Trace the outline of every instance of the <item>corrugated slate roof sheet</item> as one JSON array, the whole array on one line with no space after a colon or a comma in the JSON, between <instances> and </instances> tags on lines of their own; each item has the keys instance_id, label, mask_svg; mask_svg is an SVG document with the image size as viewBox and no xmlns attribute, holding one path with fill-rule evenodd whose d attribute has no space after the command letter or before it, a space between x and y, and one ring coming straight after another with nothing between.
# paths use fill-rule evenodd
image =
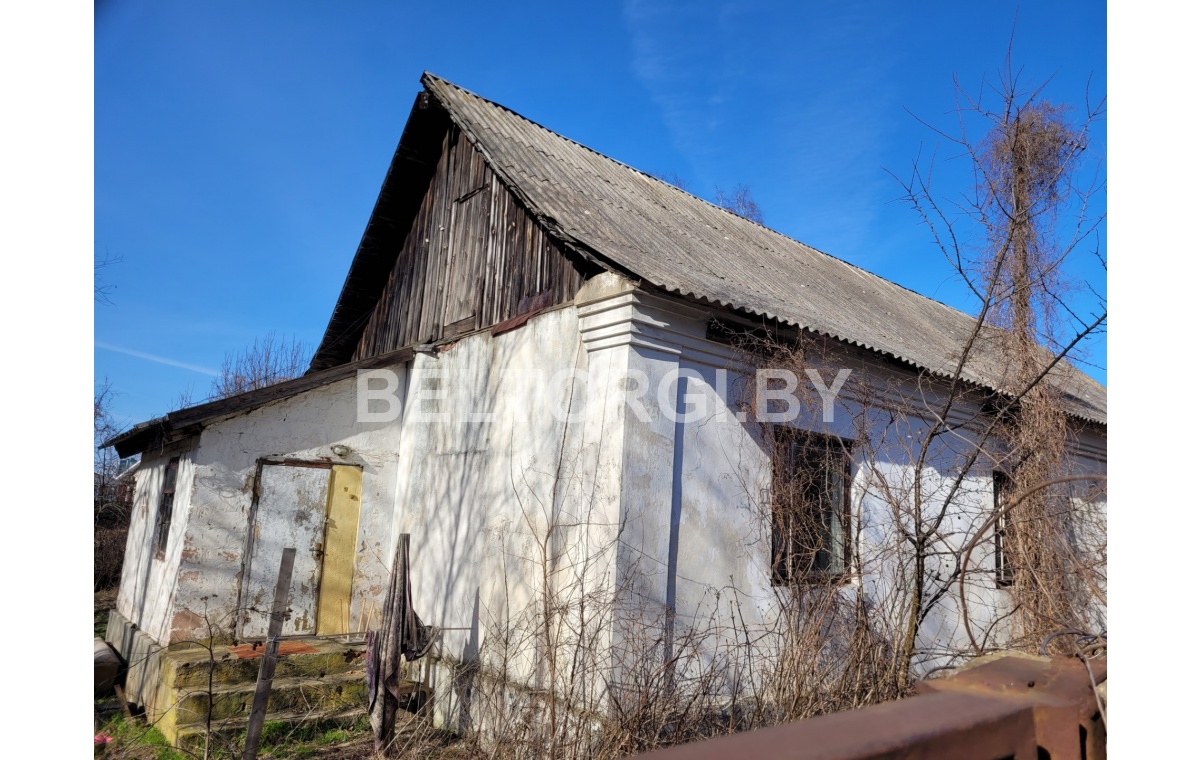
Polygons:
<instances>
[{"instance_id":1,"label":"corrugated slate roof sheet","mask_svg":"<svg viewBox=\"0 0 1200 760\"><path fill-rule=\"evenodd\" d=\"M974 318L741 217L559 135L515 113L426 72L422 82L481 151L493 169L553 232L599 255L653 285L844 340L944 376L952 376L961 351L976 322ZM1086 419L1106 423L1106 388L1065 362L1054 373L1055 384L1068 394L1069 412ZM1007 386L998 333L990 329L962 372L965 379L995 390Z\"/></svg>"}]
</instances>

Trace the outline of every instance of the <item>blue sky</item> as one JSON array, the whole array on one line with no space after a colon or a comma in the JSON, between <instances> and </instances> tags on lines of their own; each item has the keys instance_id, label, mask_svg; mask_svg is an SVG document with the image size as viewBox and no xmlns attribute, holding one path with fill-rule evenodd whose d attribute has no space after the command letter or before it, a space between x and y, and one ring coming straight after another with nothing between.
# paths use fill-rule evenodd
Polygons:
<instances>
[{"instance_id":1,"label":"blue sky","mask_svg":"<svg viewBox=\"0 0 1200 760\"><path fill-rule=\"evenodd\" d=\"M187 389L203 398L224 355L271 331L319 341L425 68L629 165L651 172L678 174L698 196L711 197L716 186L750 185L770 227L965 311L975 308L886 170L906 174L918 153L940 157L933 177L947 197L963 189L965 162L906 111L953 131L953 76L974 90L1002 64L1016 11L1015 3L734 3L637 1L590 6L572 4L372 3L137 3L108 0L95 6L95 252L119 260L101 271L113 303L95 307L95 377L113 383L117 416L128 424L162 413ZM1057 2L1021 7L1013 53L1029 85L1053 76L1045 97L1081 108L1088 81L1093 101L1107 93L1105 3ZM1083 256L1069 272L1106 294L1105 270ZM1107 137L1101 121L1086 155L1104 178ZM1104 336L1090 343L1088 373L1106 383Z\"/></svg>"}]
</instances>

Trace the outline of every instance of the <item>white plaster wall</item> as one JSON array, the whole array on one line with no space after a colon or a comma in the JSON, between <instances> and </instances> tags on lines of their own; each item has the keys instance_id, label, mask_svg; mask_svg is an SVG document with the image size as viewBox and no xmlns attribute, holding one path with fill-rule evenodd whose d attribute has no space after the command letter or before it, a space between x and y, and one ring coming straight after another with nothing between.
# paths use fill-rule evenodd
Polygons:
<instances>
[{"instance_id":1,"label":"white plaster wall","mask_svg":"<svg viewBox=\"0 0 1200 760\"><path fill-rule=\"evenodd\" d=\"M684 437L677 610L681 621L703 628L721 617L714 606L718 591L728 603L736 590L740 617L750 626L775 627L779 606L796 590L770 586L770 535L769 530L770 458L762 442L765 431L733 419L731 414L717 414L688 425ZM860 439L852 456L852 520L856 534L853 549L863 567L840 590L848 600L861 588L877 611L900 602L897 571L908 550L896 541L895 504L911 512L915 491L915 446L930 424L921 416L894 418L849 399L836 406L834 423L825 425L814 413L796 423L801 428ZM984 456L970 465L942 523L940 547L954 553L963 547L993 513L992 461ZM994 545L989 532L973 551L964 588L976 636L1012 608L1008 591L996 585L994 575ZM957 583L924 621L919 633L919 663L942 664L950 654L970 651L970 643L963 625ZM961 471L976 440L968 428L953 436L944 436L931 452L921 480L925 519L932 519ZM947 555L927 569L936 579L950 577L955 565ZM1103 472L1103 464L1081 456L1074 463L1078 472ZM693 364L713 394L715 369ZM909 382L895 389L915 397L919 390ZM966 417L978 411L969 405L959 412ZM1002 624L995 629L1002 639L1005 629ZM927 399L939 398L926 390Z\"/></svg>"},{"instance_id":2,"label":"white plaster wall","mask_svg":"<svg viewBox=\"0 0 1200 760\"><path fill-rule=\"evenodd\" d=\"M195 439L173 444L160 450L144 452L135 477L134 500L116 608L124 617L157 641L166 641L170 625L192 489L194 448ZM172 509L172 518L163 558L156 558L153 551L154 532L161 496L164 472L169 461L174 456L180 457L176 478L176 489Z\"/></svg>"},{"instance_id":3,"label":"white plaster wall","mask_svg":"<svg viewBox=\"0 0 1200 760\"><path fill-rule=\"evenodd\" d=\"M436 656L452 662L482 664L524 684L543 678L544 638L537 636L533 615L539 610L544 588L578 588L573 579L585 576L582 586L603 593L611 584L611 538L615 533L617 499L614 491L617 443L605 439L604 415L612 410L601 402L584 404L583 381L558 373L578 367L581 378L600 370L587 364L580 341L575 308L567 307L539 314L519 329L494 337L486 332L466 337L434 355L418 355L413 361L400 440L399 467L405 475L398 482L395 532L412 534L411 567L414 606L424 622L445 629ZM496 636L502 631L513 636L508 642Z\"/></svg>"},{"instance_id":4,"label":"white plaster wall","mask_svg":"<svg viewBox=\"0 0 1200 760\"><path fill-rule=\"evenodd\" d=\"M325 461L363 466L363 494L350 620L378 622L399 532L411 533L414 604L425 622L446 629L438 653L453 661L474 661L488 633L511 624L510 614L528 615L543 585L542 556L564 570L548 573L554 584L592 589L611 587L621 445L604 416L621 413L618 406L588 399L570 378L554 376L561 370L578 366L581 375L604 370L605 362L590 367L581 345L574 308L546 311L515 331L495 337L486 332L468 336L433 355L417 355L410 368L396 366L406 413L388 423L358 423L356 379L347 379L206 426L192 449L188 468L181 467L170 562L150 566L163 581L149 588L157 627L146 629L162 642L236 634L236 614L257 463L262 458ZM528 641L514 648L514 677L528 681L537 675L538 648ZM149 456L139 483L144 501L157 499L160 465ZM131 579L147 552L133 551L125 572ZM407 414L407 405L447 414L441 419ZM418 401L437 382L445 389L445 399ZM132 542L147 543L146 531L135 516ZM551 406L579 419L571 425L549 412ZM352 449L344 458L332 453L336 443ZM195 483L190 501L183 495L184 483ZM578 572L588 577L581 585L570 580Z\"/></svg>"},{"instance_id":5,"label":"white plaster wall","mask_svg":"<svg viewBox=\"0 0 1200 760\"><path fill-rule=\"evenodd\" d=\"M238 599L257 463L260 458L283 458L362 466L363 486L350 613L352 627L361 620L365 604L382 602L391 560L390 537L396 478L397 423L358 423L354 377L214 423L203 430L191 458L193 487L185 535L179 552L178 585L171 607L168 636L174 641L210 636L235 636ZM340 458L331 448L340 443L351 450ZM403 382L404 366L391 367Z\"/></svg>"},{"instance_id":6,"label":"white plaster wall","mask_svg":"<svg viewBox=\"0 0 1200 760\"><path fill-rule=\"evenodd\" d=\"M1087 517L1076 539L1090 548L1099 561L1095 572L1089 575L1098 584L1097 595L1104 603L1092 611L1093 625L1097 630L1107 630L1107 462L1106 439L1089 428L1077 432L1072 443L1072 454L1069 459L1069 472L1076 474L1098 473L1105 476L1105 480L1078 484L1072 489L1076 508Z\"/></svg>"},{"instance_id":7,"label":"white plaster wall","mask_svg":"<svg viewBox=\"0 0 1200 760\"><path fill-rule=\"evenodd\" d=\"M682 488L676 608L680 626L719 630L721 639L740 635L729 623L735 605L739 624L763 631L781 630L777 616L801 587L771 585L769 512L771 481L768 426L735 419L739 406L730 404L684 427L681 482ZM852 550L862 567L837 588L848 601L862 588L878 609L886 606L890 594L895 593L896 565L905 548L896 544L894 504L911 509L914 479L910 442L919 438L921 421L899 419L886 429L879 415L855 402L837 404L831 425L820 420L819 409L809 410L793 424L803 429L873 442L852 448L851 520ZM958 547L991 513L991 469L981 462L965 480L944 524L947 547ZM935 450L924 473L923 491L927 504L941 504L938 495L950 487L967 444ZM929 616L922 629L922 641L931 646L957 647L957 610L949 603ZM989 618L1007 602L989 581L971 589L979 598L978 617ZM714 401L717 397L717 368L684 361L683 365L705 378L691 381L693 393L699 387ZM888 490L870 484L874 478L888 484ZM930 572L950 573L949 563ZM990 562L990 544L980 548ZM724 599L725 609L717 607L717 598Z\"/></svg>"},{"instance_id":8,"label":"white plaster wall","mask_svg":"<svg viewBox=\"0 0 1200 760\"><path fill-rule=\"evenodd\" d=\"M617 641L666 627L663 618L673 609L676 637L690 629L706 631L710 649L744 636L743 626L759 632L779 630L781 607L790 603L798 588L771 585L769 511L770 488L769 425L736 419L749 395L717 390L737 385L738 359L730 349L704 340L705 315L694 308L643 293L612 291L608 303L586 306L583 326L592 361L624 344L629 368L647 373L652 389L663 388L663 405L675 402L682 415L703 395L708 411L678 424L663 418L656 398L645 415L625 413L621 471L621 525L616 583L633 611L626 630L617 631ZM858 440L853 450L851 502L854 552L861 566L838 590L848 601L861 591L877 612L904 602L897 570L910 555L897 541L895 505L911 514L914 495L916 446L928 428L945 390L884 367L870 357L851 353L810 358L806 366L820 368L827 382L842 367L852 368L852 379L839 395L832 424L821 421L820 399L812 389L797 427ZM941 526L942 548L950 552L960 550L993 513L992 460L984 455L970 463ZM921 478L926 520L937 511L977 444L970 425L939 439L929 453ZM1002 618L1012 605L1007 591L994 583L994 546L989 534L974 550L964 589L976 633ZM926 618L919 632L920 661L932 666L969 649L955 586ZM1076 446L1078 470L1090 473L1103 472L1104 438L1086 435ZM933 579L948 578L955 567L949 555L926 568ZM979 414L978 406L958 403L951 422L962 422ZM676 373L692 375L681 392ZM672 550L672 530L679 536ZM994 633L1004 635L1002 622Z\"/></svg>"}]
</instances>

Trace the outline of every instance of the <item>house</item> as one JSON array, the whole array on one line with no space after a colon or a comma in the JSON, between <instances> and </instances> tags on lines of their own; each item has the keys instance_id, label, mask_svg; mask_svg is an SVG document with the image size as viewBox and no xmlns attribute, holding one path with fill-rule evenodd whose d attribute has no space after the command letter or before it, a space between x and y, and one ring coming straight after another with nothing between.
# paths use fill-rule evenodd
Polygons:
<instances>
[{"instance_id":1,"label":"house","mask_svg":"<svg viewBox=\"0 0 1200 760\"><path fill-rule=\"evenodd\" d=\"M412 600L425 622L441 630L429 676L447 700L467 700L456 673L481 660L550 593L572 610L600 599L611 605L572 628L573 641L616 670L647 629L660 657L736 597L743 626L771 626L782 597L813 583L880 601L900 588L884 557L898 494L914 484L912 441L930 428L932 402L952 397L956 435L939 441L926 464L933 493L958 479L944 540L959 548L995 511L997 464L975 437L1012 381L999 341L986 329L960 370L956 369L975 319L683 192L427 73L311 368L303 377L179 411L136 426L109 442L122 457L140 453L133 518L114 622L118 648L166 646L194 640L261 641L283 547L297 548L285 636L356 633L376 625L399 534L412 535ZM1049 375L1071 424L1067 455L1074 472L1104 474L1106 463L1106 391L1065 362ZM1003 621L1008 608L999 538L990 533L970 564L968 617L983 629ZM933 652L967 644L953 592L922 621L918 634ZM506 649L506 679L550 680L539 661L566 633ZM751 339L794 362L760 379ZM716 633L696 646L720 647L724 633ZM809 525L790 524L803 503Z\"/></svg>"}]
</instances>

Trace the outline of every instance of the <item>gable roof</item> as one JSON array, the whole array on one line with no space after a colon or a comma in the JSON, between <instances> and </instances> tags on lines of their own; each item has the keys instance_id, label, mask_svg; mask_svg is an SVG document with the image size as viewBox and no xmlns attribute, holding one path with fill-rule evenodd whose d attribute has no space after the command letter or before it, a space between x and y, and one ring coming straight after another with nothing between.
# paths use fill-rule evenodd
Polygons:
<instances>
[{"instance_id":1,"label":"gable roof","mask_svg":"<svg viewBox=\"0 0 1200 760\"><path fill-rule=\"evenodd\" d=\"M962 349L975 326L975 318L732 213L546 129L512 111L426 72L421 83L484 157L490 167L548 231L569 247L660 289L767 318L856 345L943 377L952 377ZM1052 372L1052 382L1067 394L1068 411L1082 419L1106 423L1106 388L1065 361ZM992 389L1005 388L1007 365L1000 349L999 331L988 328L961 372L965 380ZM318 369L324 354L319 350L313 366ZM326 349L331 336L328 330L321 349ZM345 288L354 280L353 266Z\"/></svg>"},{"instance_id":2,"label":"gable roof","mask_svg":"<svg viewBox=\"0 0 1200 760\"><path fill-rule=\"evenodd\" d=\"M541 225L569 250L667 292L768 318L873 351L912 367L949 379L976 320L968 315L739 216L557 134L505 108L427 72L421 78L426 90L418 95L320 345L305 376L175 412L137 425L103 442L125 456L195 433L210 422L353 376L356 371L411 359L411 346L353 362L347 361L380 295L434 168L442 134L451 122L462 129L490 167ZM1071 365L1062 361L1049 375L1065 396L1067 411L1079 419L1106 425L1106 388ZM1007 386L998 330L986 329L961 374L966 381L994 390Z\"/></svg>"}]
</instances>

